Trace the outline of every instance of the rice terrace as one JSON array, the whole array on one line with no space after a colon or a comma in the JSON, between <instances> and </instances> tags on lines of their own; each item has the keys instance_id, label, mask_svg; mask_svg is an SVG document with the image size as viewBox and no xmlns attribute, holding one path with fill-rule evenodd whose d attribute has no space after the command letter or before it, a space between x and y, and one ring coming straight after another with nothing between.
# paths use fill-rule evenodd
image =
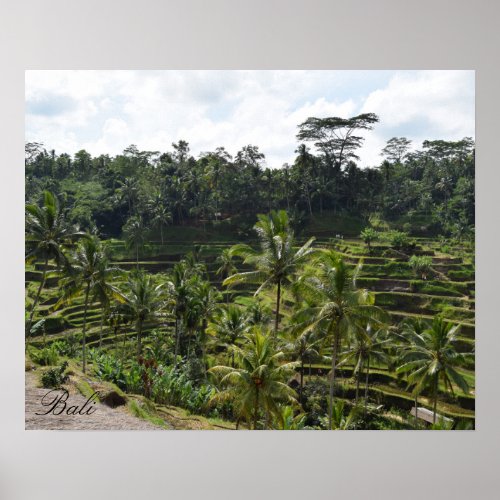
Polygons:
<instances>
[{"instance_id":1,"label":"rice terrace","mask_svg":"<svg viewBox=\"0 0 500 500\"><path fill-rule=\"evenodd\" d=\"M95 393L104 422L88 424L86 428L326 430L475 429L475 352L474 141L470 136L452 140L432 136L417 144L403 135L388 138L370 167L359 160L365 143L384 121L383 113L362 112L348 116L313 114L295 122L293 160L282 165L272 165L259 145L249 144L231 154L221 145L208 151L192 151L189 142L172 138L162 151L142 150L132 144L118 154L55 151L48 142L26 142L25 340L27 408L35 408L36 398L50 390L64 390L82 402ZM67 428L38 421L27 411L27 428Z\"/></svg>"}]
</instances>

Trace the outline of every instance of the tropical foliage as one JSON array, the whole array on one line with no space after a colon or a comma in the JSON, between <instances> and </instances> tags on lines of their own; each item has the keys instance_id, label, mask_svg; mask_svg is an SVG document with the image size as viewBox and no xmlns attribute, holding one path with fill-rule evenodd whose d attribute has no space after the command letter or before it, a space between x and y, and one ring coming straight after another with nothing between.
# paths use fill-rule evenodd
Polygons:
<instances>
[{"instance_id":1,"label":"tropical foliage","mask_svg":"<svg viewBox=\"0 0 500 500\"><path fill-rule=\"evenodd\" d=\"M84 150L72 156L47 152L41 144L27 144L26 173L26 324L27 356L46 373L43 384L53 387L71 383L72 373L81 369L87 379L96 377L169 412L169 405L222 422L224 427L294 430L323 429L423 428L415 408L432 411L432 428L467 428L474 419L474 142L467 137L460 141L425 141L418 150L404 137L390 139L382 152L383 162L371 168L359 167L360 130L368 133L379 121L378 116L368 113L349 118L309 118L298 127L298 144L294 163L276 169L265 165L265 158L257 146L246 145L232 157L223 147L193 157L185 140L174 144L169 152L142 151L132 145L119 155L93 157Z\"/></svg>"}]
</instances>

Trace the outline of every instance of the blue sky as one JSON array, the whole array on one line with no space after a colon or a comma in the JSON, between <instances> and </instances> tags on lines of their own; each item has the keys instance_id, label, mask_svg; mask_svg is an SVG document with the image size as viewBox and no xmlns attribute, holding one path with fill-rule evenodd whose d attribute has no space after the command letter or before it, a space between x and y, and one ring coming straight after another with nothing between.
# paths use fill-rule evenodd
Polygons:
<instances>
[{"instance_id":1,"label":"blue sky","mask_svg":"<svg viewBox=\"0 0 500 500\"><path fill-rule=\"evenodd\" d=\"M273 168L294 160L297 126L310 116L322 117L333 116L349 117L364 112L376 112L381 119L374 130L364 133L366 139L360 153L362 167L380 163L380 152L388 139L395 136L407 136L417 148L426 139L458 140L466 136L474 137L474 71L466 71L161 71L26 71L26 141L44 142L46 148L71 154L83 148L95 155L103 153L116 155L132 143L142 150L171 151L171 143L183 139L189 141L193 156L223 145L233 156L243 145L256 144L266 156L266 164Z\"/></svg>"}]
</instances>

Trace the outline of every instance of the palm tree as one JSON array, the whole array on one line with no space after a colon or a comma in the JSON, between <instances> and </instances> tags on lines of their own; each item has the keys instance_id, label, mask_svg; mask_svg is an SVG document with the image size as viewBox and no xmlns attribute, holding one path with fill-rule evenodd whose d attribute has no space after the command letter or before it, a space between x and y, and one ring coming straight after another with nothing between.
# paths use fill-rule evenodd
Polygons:
<instances>
[{"instance_id":1,"label":"palm tree","mask_svg":"<svg viewBox=\"0 0 500 500\"><path fill-rule=\"evenodd\" d=\"M360 234L361 239L362 239L367 246L368 248L369 253L371 254L372 250L371 244L372 242L377 240L379 236L376 230L370 227L366 227Z\"/></svg>"},{"instance_id":2,"label":"palm tree","mask_svg":"<svg viewBox=\"0 0 500 500\"><path fill-rule=\"evenodd\" d=\"M287 378L292 374L296 363L283 363L284 354L274 348L274 344L268 336L255 327L254 332L247 336L247 342L240 348L236 346L236 367L222 366L216 366L210 369L210 372L219 377L221 386L225 389L214 397L218 399L233 399L238 417L238 422L243 418L256 430L261 412L266 416L266 427L271 417L280 415L279 403L290 404L296 404L295 393L286 383Z\"/></svg>"},{"instance_id":3,"label":"palm tree","mask_svg":"<svg viewBox=\"0 0 500 500\"><path fill-rule=\"evenodd\" d=\"M274 334L275 338L279 329L280 307L282 288L292 283L292 278L299 268L315 251L311 246L315 238L311 238L297 250L294 247L295 241L293 232L290 227L288 216L284 210L278 212L272 211L269 216L259 215L259 220L254 227L260 240L260 251L256 251L249 246L244 244L235 245L231 250L232 255L238 255L244 258L244 263L253 265L256 269L255 271L237 273L225 279L223 285L244 282L261 284L254 295L260 293L263 289L276 286L276 301Z\"/></svg>"},{"instance_id":4,"label":"palm tree","mask_svg":"<svg viewBox=\"0 0 500 500\"><path fill-rule=\"evenodd\" d=\"M295 332L292 333L292 338L285 346L285 351L293 356L294 359L298 359L300 363L299 401L302 402L304 370L304 364L306 360L319 356L321 339L318 338L315 331L307 329L303 330L299 329L297 333Z\"/></svg>"},{"instance_id":5,"label":"palm tree","mask_svg":"<svg viewBox=\"0 0 500 500\"><path fill-rule=\"evenodd\" d=\"M377 329L373 329L369 323L365 329L356 331L356 334L347 350L343 352L342 357L343 358L339 366L348 362L352 362L354 366L353 373L356 377L356 387L355 402L357 406L359 395L359 388L362 371L365 370L365 377L364 414L366 415L367 409L370 363L386 364L389 360L385 350L389 345L390 340L386 337L386 330L384 327Z\"/></svg>"},{"instance_id":6,"label":"palm tree","mask_svg":"<svg viewBox=\"0 0 500 500\"><path fill-rule=\"evenodd\" d=\"M160 230L161 241L162 247L164 242L163 233L163 228L172 222L172 214L165 205L161 194L157 194L157 195L150 199L147 205L149 210L151 214L151 220L154 226L158 227Z\"/></svg>"},{"instance_id":7,"label":"palm tree","mask_svg":"<svg viewBox=\"0 0 500 500\"><path fill-rule=\"evenodd\" d=\"M166 283L167 295L175 321L175 334L174 371L177 367L177 358L180 350L181 330L185 323L190 301L191 300L193 281L193 276L197 275L187 266L185 260L174 265L170 278Z\"/></svg>"},{"instance_id":8,"label":"palm tree","mask_svg":"<svg viewBox=\"0 0 500 500\"><path fill-rule=\"evenodd\" d=\"M426 280L428 274L432 272L432 257L426 256L413 255L409 260L408 263L417 276L421 279Z\"/></svg>"},{"instance_id":9,"label":"palm tree","mask_svg":"<svg viewBox=\"0 0 500 500\"><path fill-rule=\"evenodd\" d=\"M88 236L79 243L74 253L70 264L67 270L67 276L62 282L63 296L56 305L55 308L72 300L77 296L83 295L84 299L84 311L82 339L82 361L83 371L85 374L86 368L86 340L87 318L88 307L90 300L100 299L102 304L106 304L108 300L108 294L122 300L122 298L117 289L112 286L107 279L115 272L116 268L109 267L106 252L99 239L95 236Z\"/></svg>"},{"instance_id":10,"label":"palm tree","mask_svg":"<svg viewBox=\"0 0 500 500\"><path fill-rule=\"evenodd\" d=\"M231 249L225 248L217 258L216 262L219 266L216 271L216 275L220 276L224 279L228 278L230 275L234 274L237 270L234 264ZM229 303L229 289L226 293L226 302Z\"/></svg>"},{"instance_id":11,"label":"palm tree","mask_svg":"<svg viewBox=\"0 0 500 500\"><path fill-rule=\"evenodd\" d=\"M146 240L146 233L148 229L144 224L142 217L138 216L131 216L127 221L123 228L124 233L126 238L126 243L129 248L135 248L136 260L137 267L138 269L139 255L139 250L144 244Z\"/></svg>"},{"instance_id":12,"label":"palm tree","mask_svg":"<svg viewBox=\"0 0 500 500\"><path fill-rule=\"evenodd\" d=\"M393 333L396 343L397 350L399 354L397 362L399 365L395 372L402 373L401 367L404 363L404 358L412 351L416 341L420 338L425 330L428 326L427 322L421 318L406 318ZM415 427L418 427L418 401L419 393L415 388L413 392L415 409Z\"/></svg>"},{"instance_id":13,"label":"palm tree","mask_svg":"<svg viewBox=\"0 0 500 500\"><path fill-rule=\"evenodd\" d=\"M104 320L106 315L110 311L111 301L112 298L117 299L121 302L123 302L123 298L117 288L111 284L112 279L121 271L118 267L110 265L108 247L103 245L103 257L97 264L97 272L93 288L93 294L99 302L101 306L101 318L99 342L99 347L102 347L103 329Z\"/></svg>"},{"instance_id":14,"label":"palm tree","mask_svg":"<svg viewBox=\"0 0 500 500\"><path fill-rule=\"evenodd\" d=\"M31 204L26 205L26 262L32 262L39 259L43 261L42 277L29 315L26 328L27 335L29 335L33 321L34 314L40 298L46 279L47 268L49 260L54 260L58 267L67 264L67 259L63 250L64 245L84 233L77 232L67 223L66 211L64 207L51 192L45 191L43 197L43 206Z\"/></svg>"},{"instance_id":15,"label":"palm tree","mask_svg":"<svg viewBox=\"0 0 500 500\"><path fill-rule=\"evenodd\" d=\"M138 184L137 180L131 177L126 177L123 181L119 181L120 185L116 191L117 196L118 200L127 200L129 216L131 216L133 207L137 198L138 192Z\"/></svg>"},{"instance_id":16,"label":"palm tree","mask_svg":"<svg viewBox=\"0 0 500 500\"><path fill-rule=\"evenodd\" d=\"M436 423L438 393L439 380L441 380L445 389L454 394L454 385L458 386L464 393L468 393L469 387L465 378L457 371L457 367L461 366L465 360L465 356L457 352L454 345L457 339L457 333L460 325L453 325L436 316L431 325L423 331L421 335L414 335L412 348L403 355L403 364L396 370L399 372L408 373L408 383L415 384L413 392L420 393L425 387L431 387L433 400L433 423Z\"/></svg>"},{"instance_id":17,"label":"palm tree","mask_svg":"<svg viewBox=\"0 0 500 500\"><path fill-rule=\"evenodd\" d=\"M329 425L331 429L333 407L335 376L337 364L337 359L343 339L350 333L359 332L368 321L376 325L384 320L386 316L381 309L374 305L374 297L366 290L356 288L356 278L360 269L360 265L353 271L340 256L330 250L321 253L315 264L314 268L299 278L295 286L296 292L306 300L311 318L308 329L314 329L318 327L325 327L328 336L332 339L332 357L329 396Z\"/></svg>"},{"instance_id":18,"label":"palm tree","mask_svg":"<svg viewBox=\"0 0 500 500\"><path fill-rule=\"evenodd\" d=\"M160 316L160 312L164 304L162 292L162 285L156 285L152 276L141 271L136 271L130 275L124 295L126 308L130 317L134 321L137 334L137 352L139 357L142 353L142 337L143 327L145 322L155 320Z\"/></svg>"},{"instance_id":19,"label":"palm tree","mask_svg":"<svg viewBox=\"0 0 500 500\"><path fill-rule=\"evenodd\" d=\"M199 333L199 341L201 346L203 359L205 359L205 349L207 337L208 322L212 319L219 307L219 301L221 297L220 292L207 281L201 281L196 288L196 295L198 306L198 311L201 322Z\"/></svg>"},{"instance_id":20,"label":"palm tree","mask_svg":"<svg viewBox=\"0 0 500 500\"><path fill-rule=\"evenodd\" d=\"M272 311L270 307L266 305L257 297L238 297L238 303L244 306L248 319L249 325L267 325L270 320L272 316Z\"/></svg>"},{"instance_id":21,"label":"palm tree","mask_svg":"<svg viewBox=\"0 0 500 500\"><path fill-rule=\"evenodd\" d=\"M250 325L247 316L242 308L232 304L220 309L219 313L215 317L208 327L208 333L217 338L217 343L225 348L227 353L231 352L231 367L234 368L235 347L244 337L249 331Z\"/></svg>"}]
</instances>

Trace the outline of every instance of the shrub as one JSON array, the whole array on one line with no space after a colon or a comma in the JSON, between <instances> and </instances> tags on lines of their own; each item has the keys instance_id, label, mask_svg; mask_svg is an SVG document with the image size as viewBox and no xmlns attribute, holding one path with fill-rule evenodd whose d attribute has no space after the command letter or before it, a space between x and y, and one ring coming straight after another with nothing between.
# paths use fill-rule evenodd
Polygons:
<instances>
[{"instance_id":1,"label":"shrub","mask_svg":"<svg viewBox=\"0 0 500 500\"><path fill-rule=\"evenodd\" d=\"M409 243L409 237L408 233L397 231L392 231L387 233L387 237L389 242L392 247L398 250L402 249L407 247Z\"/></svg>"},{"instance_id":2,"label":"shrub","mask_svg":"<svg viewBox=\"0 0 500 500\"><path fill-rule=\"evenodd\" d=\"M45 347L39 351L35 351L31 353L32 359L38 364L44 366L52 366L57 364L59 360L59 352L56 345L53 344L48 347Z\"/></svg>"},{"instance_id":3,"label":"shrub","mask_svg":"<svg viewBox=\"0 0 500 500\"><path fill-rule=\"evenodd\" d=\"M92 351L89 355L93 362L94 366L94 371L98 378L102 380L108 381L118 385L118 387L122 388L126 386L125 376L123 371L122 364L120 361L112 356L103 353L99 353L96 351Z\"/></svg>"},{"instance_id":4,"label":"shrub","mask_svg":"<svg viewBox=\"0 0 500 500\"><path fill-rule=\"evenodd\" d=\"M370 227L366 227L361 233L360 236L368 247L369 252L371 252L371 244L372 242L377 240L378 238L378 232L374 230L374 229Z\"/></svg>"},{"instance_id":5,"label":"shrub","mask_svg":"<svg viewBox=\"0 0 500 500\"><path fill-rule=\"evenodd\" d=\"M67 340L62 340L54 341L52 344L59 354L63 356L76 357L79 351L80 342L72 335L70 335Z\"/></svg>"},{"instance_id":6,"label":"shrub","mask_svg":"<svg viewBox=\"0 0 500 500\"><path fill-rule=\"evenodd\" d=\"M133 363L129 370L124 374L124 385L122 388L128 392L133 393L142 393L143 389L142 372L141 366L137 363Z\"/></svg>"},{"instance_id":7,"label":"shrub","mask_svg":"<svg viewBox=\"0 0 500 500\"><path fill-rule=\"evenodd\" d=\"M60 367L52 368L44 372L41 377L41 381L44 388L51 388L56 389L60 387L64 383L68 380L69 376L65 372L68 366L68 362L64 361Z\"/></svg>"},{"instance_id":8,"label":"shrub","mask_svg":"<svg viewBox=\"0 0 500 500\"><path fill-rule=\"evenodd\" d=\"M159 366L153 382L152 399L156 402L162 404L178 405L183 407L194 413L201 413L210 414L210 401L216 390L209 384L203 384L196 386L184 372L179 373L175 371L170 367L165 367Z\"/></svg>"},{"instance_id":9,"label":"shrub","mask_svg":"<svg viewBox=\"0 0 500 500\"><path fill-rule=\"evenodd\" d=\"M421 279L426 280L428 275L432 270L432 258L429 256L421 256L413 255L409 260L409 264L411 268L412 268L416 275L421 277Z\"/></svg>"}]
</instances>

